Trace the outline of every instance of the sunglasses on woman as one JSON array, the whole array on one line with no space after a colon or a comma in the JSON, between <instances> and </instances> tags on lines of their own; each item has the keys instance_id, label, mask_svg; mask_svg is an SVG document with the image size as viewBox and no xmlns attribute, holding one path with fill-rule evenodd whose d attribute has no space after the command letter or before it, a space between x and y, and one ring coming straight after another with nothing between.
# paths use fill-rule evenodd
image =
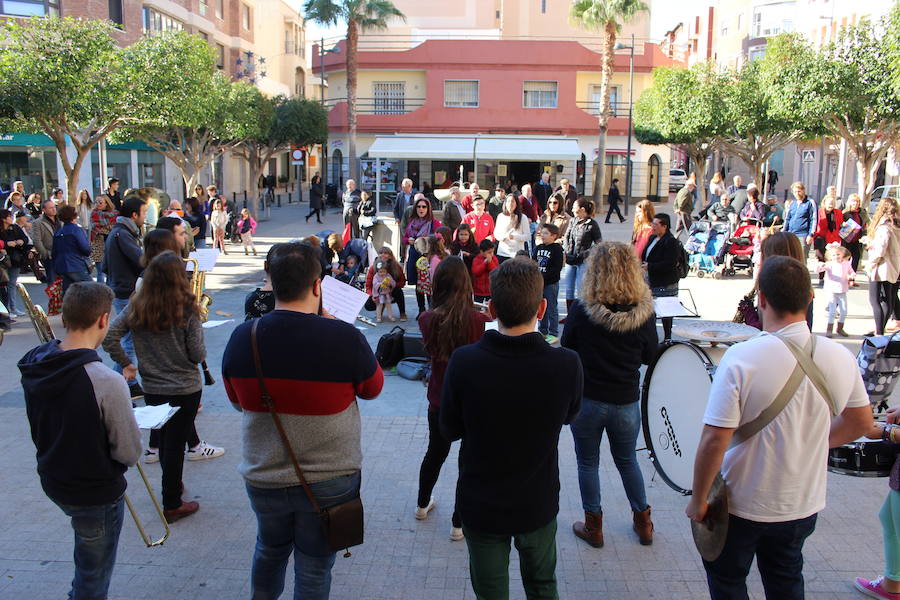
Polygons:
<instances>
[{"instance_id":1,"label":"sunglasses on woman","mask_svg":"<svg viewBox=\"0 0 900 600\"><path fill-rule=\"evenodd\" d=\"M420 204L415 207L417 208L423 208L427 209L428 207L428 206L424 204Z\"/></svg>"}]
</instances>

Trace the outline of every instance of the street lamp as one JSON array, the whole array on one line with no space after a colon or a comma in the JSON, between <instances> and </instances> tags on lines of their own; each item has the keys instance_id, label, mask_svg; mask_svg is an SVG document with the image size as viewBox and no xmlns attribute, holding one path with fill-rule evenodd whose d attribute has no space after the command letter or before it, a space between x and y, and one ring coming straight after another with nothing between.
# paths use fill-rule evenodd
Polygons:
<instances>
[{"instance_id":1,"label":"street lamp","mask_svg":"<svg viewBox=\"0 0 900 600\"><path fill-rule=\"evenodd\" d=\"M620 42L615 44L613 50L621 50L630 49L629 70L629 97L628 128L626 158L626 180L625 215L628 215L628 209L631 198L632 178L632 168L631 147L633 120L633 87L635 36L631 33L631 45L625 45Z\"/></svg>"},{"instance_id":2,"label":"street lamp","mask_svg":"<svg viewBox=\"0 0 900 600\"><path fill-rule=\"evenodd\" d=\"M326 53L340 53L340 48L336 45L328 49L324 49L324 38L321 38L319 46L320 70L320 101L324 109L325 106L325 96L324 92L325 80L325 74L324 57ZM328 127L326 123L325 139L321 146L322 165L321 166L322 178L321 182L324 201L327 206L327 194L326 189L328 180L327 177L327 155Z\"/></svg>"}]
</instances>

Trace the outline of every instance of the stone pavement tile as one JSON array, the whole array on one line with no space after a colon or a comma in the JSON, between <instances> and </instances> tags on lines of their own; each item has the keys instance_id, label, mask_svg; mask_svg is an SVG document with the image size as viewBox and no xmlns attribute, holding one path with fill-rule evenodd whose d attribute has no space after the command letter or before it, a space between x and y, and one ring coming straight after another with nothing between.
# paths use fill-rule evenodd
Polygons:
<instances>
[{"instance_id":1,"label":"stone pavement tile","mask_svg":"<svg viewBox=\"0 0 900 600\"><path fill-rule=\"evenodd\" d=\"M363 495L367 510L367 544L354 550L351 559L338 558L333 572L334 600L474 598L469 585L465 543L451 543L448 538L455 485L457 443L434 490L439 504L426 521L414 520L418 466L428 441L425 418L392 416L363 418L364 462ZM127 515L110 596L117 600L144 598L192 598L241 599L249 597L249 572L256 527L237 468L240 457L238 413L204 411L200 425L204 437L227 446L228 452L220 459L186 463L187 496L201 501L201 512L172 526L172 538L161 548L146 549ZM650 478L652 467L644 455L641 459L657 529L653 546L640 547L631 528L631 512L605 444L601 469L607 539L605 548L594 550L573 536L570 523L582 517L571 437L566 428L560 439L561 500L558 524L559 588L563 599L651 597L707 598L703 568L693 546L683 511L686 499ZM34 471L34 457L22 408L0 408L0 473L17 484L0 497L0 598L58 598L66 595L71 577L71 530L65 517L43 494ZM821 514L817 530L807 543L806 573L810 592L819 597L855 599L851 583L854 576L875 576L882 567L881 546L877 539L877 513L886 492L886 481L830 476L828 506ZM131 469L129 473L130 492L152 535L159 531L150 503ZM515 552L511 553L511 598L524 598ZM759 576L754 569L749 580L752 597L763 598ZM146 471L158 491L159 466L150 464ZM288 575L284 598L292 593L292 577Z\"/></svg>"}]
</instances>

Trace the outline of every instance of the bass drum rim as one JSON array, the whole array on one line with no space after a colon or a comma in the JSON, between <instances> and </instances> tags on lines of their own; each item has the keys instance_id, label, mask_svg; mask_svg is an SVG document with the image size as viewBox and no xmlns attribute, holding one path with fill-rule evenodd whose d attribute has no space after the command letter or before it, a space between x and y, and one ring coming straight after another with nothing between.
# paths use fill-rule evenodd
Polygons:
<instances>
[{"instance_id":1,"label":"bass drum rim","mask_svg":"<svg viewBox=\"0 0 900 600\"><path fill-rule=\"evenodd\" d=\"M700 346L688 341L679 341L667 340L659 345L656 356L645 372L641 387L641 409L642 431L646 447L649 452L651 461L656 472L669 487L685 496L692 496L692 490L686 490L671 480L657 460L649 424L648 413L649 391L652 376L662 354L670 348L679 345L688 346L698 357L706 367L711 383L714 376L708 370L716 366L706 352Z\"/></svg>"}]
</instances>

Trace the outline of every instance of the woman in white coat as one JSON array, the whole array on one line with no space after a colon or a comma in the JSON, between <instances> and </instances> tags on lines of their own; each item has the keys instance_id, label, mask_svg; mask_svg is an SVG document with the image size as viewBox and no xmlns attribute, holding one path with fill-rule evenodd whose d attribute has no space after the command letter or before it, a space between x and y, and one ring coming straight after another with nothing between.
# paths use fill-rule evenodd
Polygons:
<instances>
[{"instance_id":1,"label":"woman in white coat","mask_svg":"<svg viewBox=\"0 0 900 600\"><path fill-rule=\"evenodd\" d=\"M526 242L531 240L529 219L522 211L521 207L516 197L510 193L505 200L502 213L497 216L494 232L494 236L498 243L497 255L500 263L510 258L515 257L518 252L524 250Z\"/></svg>"}]
</instances>

